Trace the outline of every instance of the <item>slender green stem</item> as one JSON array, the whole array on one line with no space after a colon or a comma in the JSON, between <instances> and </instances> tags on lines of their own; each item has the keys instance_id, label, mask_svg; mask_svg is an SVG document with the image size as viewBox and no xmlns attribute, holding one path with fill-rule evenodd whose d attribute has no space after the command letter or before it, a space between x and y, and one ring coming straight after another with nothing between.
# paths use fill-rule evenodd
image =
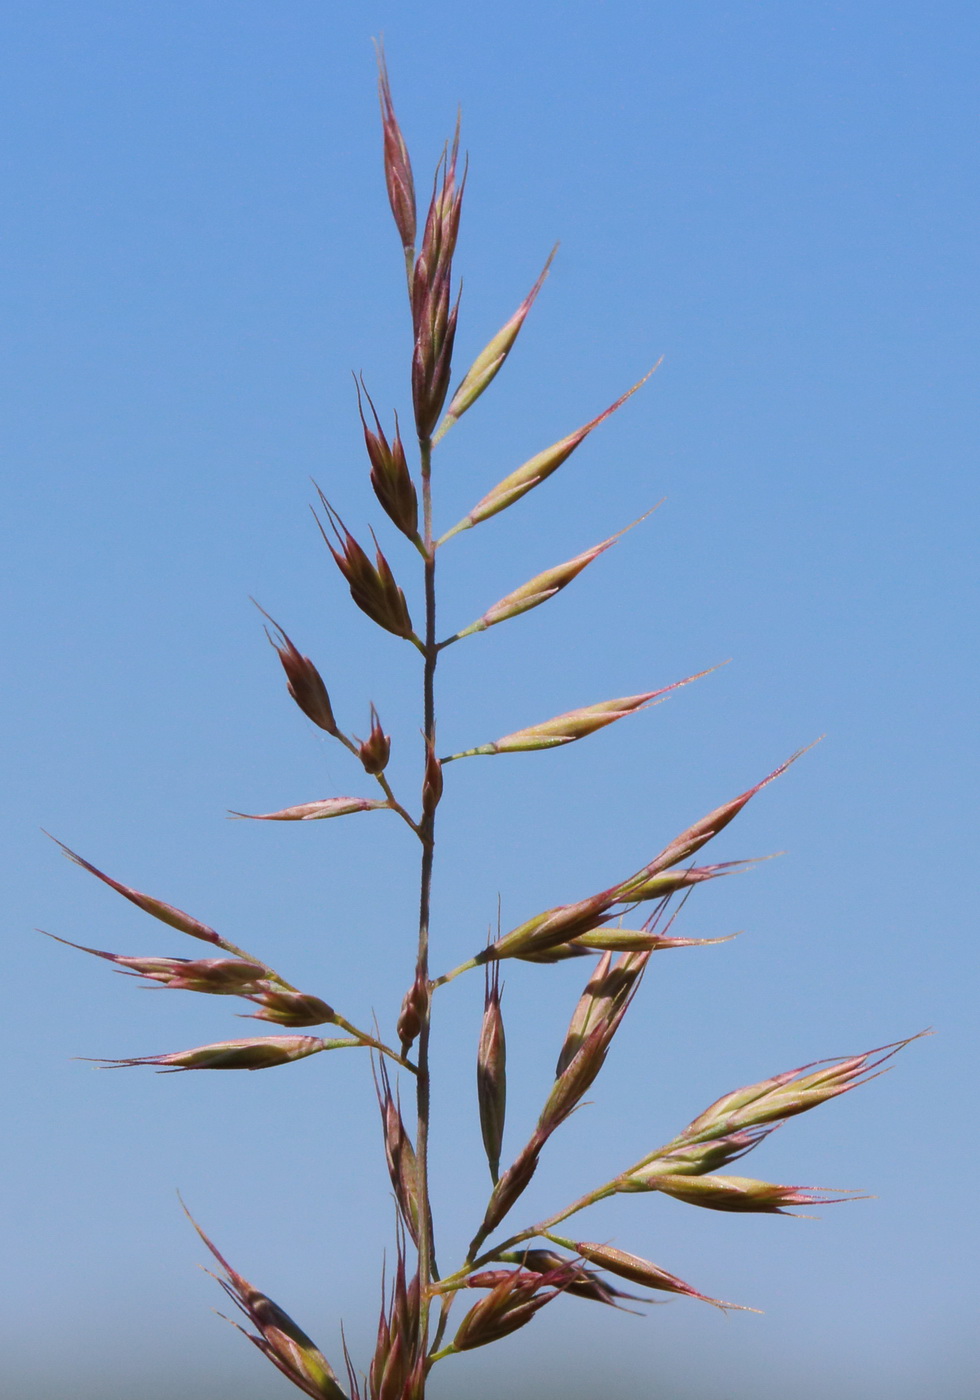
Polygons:
<instances>
[{"instance_id":1,"label":"slender green stem","mask_svg":"<svg viewBox=\"0 0 980 1400\"><path fill-rule=\"evenodd\" d=\"M352 1035L356 1036L358 1044L371 1048L388 1057L414 1074L417 1073L416 1066L404 1056L400 1054L379 1040L358 1028L341 1016L334 1012L334 1023Z\"/></svg>"},{"instance_id":2,"label":"slender green stem","mask_svg":"<svg viewBox=\"0 0 980 1400\"><path fill-rule=\"evenodd\" d=\"M444 1276L440 1281L440 1290L451 1289L458 1286L467 1274L487 1263L494 1262L501 1252L536 1237L547 1237L550 1229L572 1215L616 1193L615 1182L610 1182L580 1198L558 1213L495 1244L478 1256L467 1259L459 1270L452 1274Z\"/></svg>"},{"instance_id":3,"label":"slender green stem","mask_svg":"<svg viewBox=\"0 0 980 1400\"><path fill-rule=\"evenodd\" d=\"M427 1348L430 1305L429 1289L434 1273L434 1248L428 1180L428 1149L430 1102L429 1046L430 1034L430 1007L427 998L421 1018L417 1055L417 1124L416 1155L420 1204L418 1254L420 1295L419 1330L419 1352ZM435 706L434 679L438 653L436 639L435 552L432 533L431 474L431 439L420 439L425 557L424 573L425 603L424 734L428 745L435 745ZM434 803L430 811L423 813L419 828L422 847L417 975L423 983L429 984L429 929L434 848L435 809Z\"/></svg>"},{"instance_id":4,"label":"slender green stem","mask_svg":"<svg viewBox=\"0 0 980 1400\"><path fill-rule=\"evenodd\" d=\"M454 969L434 980L431 986L435 989L447 984L463 973L482 965L487 961L486 957L477 956L468 960Z\"/></svg>"},{"instance_id":5,"label":"slender green stem","mask_svg":"<svg viewBox=\"0 0 980 1400\"><path fill-rule=\"evenodd\" d=\"M430 1356L429 1361L430 1365L434 1365L437 1362L455 1353L456 1349L454 1344L451 1343L441 1350L436 1352Z\"/></svg>"},{"instance_id":6,"label":"slender green stem","mask_svg":"<svg viewBox=\"0 0 980 1400\"><path fill-rule=\"evenodd\" d=\"M390 808L403 818L416 834L421 836L420 828L403 806L397 801L388 782L382 772L374 775L385 794Z\"/></svg>"},{"instance_id":7,"label":"slender green stem","mask_svg":"<svg viewBox=\"0 0 980 1400\"><path fill-rule=\"evenodd\" d=\"M435 1333L429 1355L429 1365L434 1364L434 1361L440 1359L439 1348L447 1326L450 1311L454 1298L454 1293L450 1291L442 1294L440 1298L440 1313Z\"/></svg>"}]
</instances>

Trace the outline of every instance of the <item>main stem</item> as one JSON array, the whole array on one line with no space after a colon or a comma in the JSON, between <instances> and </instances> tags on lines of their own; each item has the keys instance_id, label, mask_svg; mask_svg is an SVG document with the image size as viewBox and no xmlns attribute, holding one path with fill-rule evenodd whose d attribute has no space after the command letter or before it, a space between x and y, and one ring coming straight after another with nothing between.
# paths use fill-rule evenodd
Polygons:
<instances>
[{"instance_id":1,"label":"main stem","mask_svg":"<svg viewBox=\"0 0 980 1400\"><path fill-rule=\"evenodd\" d=\"M428 1140L430 1109L430 1084L429 1055L431 991L429 987L429 928L434 845L435 807L427 814L423 814L419 829L422 846L417 978L427 991L421 1018L417 1055L417 1132L416 1149L419 1199L418 1254L420 1298L419 1331L419 1352L423 1355L428 1345L429 1290L434 1270L434 1253L428 1183ZM435 587L435 549L432 530L431 490L431 438L420 439L425 558L424 573L425 596L424 681L424 734L428 745L435 745L434 677L437 661Z\"/></svg>"}]
</instances>

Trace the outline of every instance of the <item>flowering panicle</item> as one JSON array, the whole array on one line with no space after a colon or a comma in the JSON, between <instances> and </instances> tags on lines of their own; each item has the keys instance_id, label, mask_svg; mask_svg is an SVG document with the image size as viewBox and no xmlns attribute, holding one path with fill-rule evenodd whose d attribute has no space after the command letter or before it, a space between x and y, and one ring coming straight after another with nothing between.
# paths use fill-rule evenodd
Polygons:
<instances>
[{"instance_id":1,"label":"flowering panicle","mask_svg":"<svg viewBox=\"0 0 980 1400\"><path fill-rule=\"evenodd\" d=\"M436 843L448 764L463 757L557 750L652 706L707 671L659 689L595 702L439 758L436 671L446 648L554 599L620 538L623 530L531 577L458 631L439 640L436 580L439 550L449 539L497 516L555 474L585 440L651 377L653 370L591 420L522 462L441 537L434 527L433 448L489 388L510 354L552 265L553 251L532 288L450 391L460 295L453 268L467 173L460 156L460 122L436 167L428 208L420 231L412 163L395 111L383 51L378 47L378 74L385 183L406 266L412 338L410 383L415 433L407 448L395 413L386 430L361 375L354 378L370 488L421 574L416 631L406 597L372 529L373 559L320 490L317 524L355 605L383 631L408 642L421 656L421 732L414 803L397 792L410 750L393 746L373 703L365 739L340 729L321 672L270 615L262 610L293 701L311 722L334 739L379 796L330 796L263 813L230 815L260 822L316 822L379 809L398 814L419 844L418 923L412 977L394 1021L394 1045L359 1029L319 997L295 988L269 966L181 910L112 879L66 847L65 855L154 918L209 945L209 957L129 956L72 944L151 986L241 999L247 1017L289 1033L225 1040L165 1054L100 1061L105 1067L152 1066L161 1072L267 1069L346 1047L370 1048L386 1163L396 1208L395 1264L389 1285L382 1271L380 1318L368 1372L358 1373L344 1341L349 1390L345 1391L324 1355L286 1313L232 1268L202 1231L201 1238L222 1269L218 1281L247 1319L250 1340L296 1388L314 1400L424 1400L429 1372L440 1360L506 1338L563 1294L620 1308L625 1300L653 1303L670 1294L731 1308L646 1259L607 1243L574 1240L554 1233L564 1220L615 1195L657 1194L714 1211L775 1214L855 1196L728 1174L780 1124L873 1078L906 1041L853 1057L815 1062L723 1095L670 1140L549 1217L508 1227L509 1235L491 1238L524 1195L554 1134L586 1103L656 951L726 942L674 931L675 920L696 887L755 864L751 859L693 864L764 786L785 772L799 754L683 830L644 865L597 891L544 909L495 936L478 954L438 977L430 969ZM472 1242L452 1272L439 1270L430 1179L430 1147L450 1140L433 1131L432 1106L442 1101L432 1073L434 993L482 965L486 982L476 1054L477 1109L491 1183ZM507 1058L500 978L503 959L545 965L583 958L593 959L558 1050L553 1078L527 1140L501 1172L507 1099ZM387 854L354 870L369 898L399 864ZM392 1065L412 1077L414 1098L403 1116L401 1086ZM676 1067L658 1046L651 1054L658 1076ZM340 1038L326 1039L304 1032L316 1026L334 1026ZM644 729L635 725L628 752L634 764ZM450 1331L451 1310L465 1297L467 1310ZM382 956L368 941L361 960ZM482 850L494 850L494 835L485 831ZM622 1282L648 1291L639 1296L616 1286ZM605 694L627 685L609 678ZM554 815L544 799L535 810Z\"/></svg>"}]
</instances>

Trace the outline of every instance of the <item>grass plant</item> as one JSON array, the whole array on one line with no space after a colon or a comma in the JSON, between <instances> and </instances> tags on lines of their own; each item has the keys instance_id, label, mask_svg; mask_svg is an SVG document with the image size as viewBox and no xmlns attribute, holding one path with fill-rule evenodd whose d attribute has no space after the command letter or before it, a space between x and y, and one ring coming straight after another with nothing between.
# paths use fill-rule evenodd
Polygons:
<instances>
[{"instance_id":1,"label":"grass plant","mask_svg":"<svg viewBox=\"0 0 980 1400\"><path fill-rule=\"evenodd\" d=\"M447 766L467 759L563 747L644 710L695 676L658 690L594 702L456 753L442 753L437 737L437 674L450 648L550 601L616 543L616 535L561 563L551 565L454 633L442 636L437 625L437 573L442 550L465 548L465 532L514 507L548 478L643 384L648 374L595 416L509 473L450 528L435 525L434 487L447 433L471 410L505 364L548 274L553 255L518 308L450 391L459 300L452 269L466 182L458 124L438 163L424 222L418 226L414 177L381 56L379 80L386 187L404 258L414 348L410 367L413 431L404 438L399 421L379 414L363 380L355 385L371 484L384 515L415 551L424 587L424 615L413 617L390 561L373 535L370 547L354 536L323 491L315 511L324 542L356 606L372 623L418 653L420 673L419 793L396 795L386 775L392 743L372 705L368 736L361 740L340 726L320 671L278 622L267 616L267 633L285 672L289 694L310 721L345 749L372 796L330 795L243 819L311 823L385 811L395 814L419 854L418 938L414 952L386 948L385 957L405 957L407 990L389 1028L364 1027L212 928L165 902L120 883L66 847L66 855L146 913L207 947L207 957L132 957L86 947L128 975L171 988L245 1000L256 1020L283 1031L105 1063L169 1071L268 1069L344 1048L368 1051L380 1112L383 1146L396 1208L394 1263L384 1293L376 1345L364 1371L343 1345L343 1362L333 1365L295 1321L229 1263L198 1225L222 1286L242 1314L252 1343L304 1394L326 1400L422 1400L434 1365L507 1336L566 1295L610 1306L671 1293L724 1309L737 1306L709 1296L656 1263L604 1242L580 1239L572 1221L584 1209L617 1194L659 1192L702 1209L775 1214L847 1197L731 1173L780 1124L868 1081L905 1042L804 1066L725 1093L663 1144L541 1220L520 1218L520 1203L549 1143L592 1088L654 954L722 940L686 938L676 927L677 912L699 884L730 875L749 861L706 862L702 852L762 789L785 772L797 754L685 829L637 870L613 872L606 887L531 915L449 969L430 952L430 903ZM477 1102L489 1180L486 1204L464 1258L437 1265L436 1204L430 1197L429 1151L435 1015L450 983L463 975L484 977L484 1013L474 1032ZM548 965L575 959L586 968L585 984L557 1057L553 1083L532 1134L510 1160L504 1150L508 1074L500 975L502 962L537 964L527 975L546 978Z\"/></svg>"}]
</instances>

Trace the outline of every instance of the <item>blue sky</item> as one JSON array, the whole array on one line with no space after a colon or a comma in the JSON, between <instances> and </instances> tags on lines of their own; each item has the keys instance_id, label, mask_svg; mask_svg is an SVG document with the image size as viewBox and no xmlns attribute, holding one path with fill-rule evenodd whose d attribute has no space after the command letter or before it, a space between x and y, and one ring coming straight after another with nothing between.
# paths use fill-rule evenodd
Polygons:
<instances>
[{"instance_id":1,"label":"blue sky","mask_svg":"<svg viewBox=\"0 0 980 1400\"><path fill-rule=\"evenodd\" d=\"M227 822L227 808L257 811L364 788L349 760L292 708L248 595L254 595L317 661L348 727L363 733L372 700L393 737L392 781L410 791L418 760L418 659L355 611L307 512L313 475L360 536L376 521L349 375L362 369L378 404L407 416L408 329L399 247L383 192L371 38L381 33L421 189L461 104L470 175L456 269L465 283L456 361L461 370L511 312L560 238L553 271L503 375L439 448L436 515L447 527L519 463L602 409L662 355L658 374L538 492L445 548L440 615L455 629L535 572L585 549L663 499L664 505L549 606L446 653L439 706L446 747L468 747L577 705L654 688L731 657L733 663L658 707L560 753L473 760L452 769L437 878L434 964L441 970L480 947L501 895L505 926L634 870L690 821L747 787L802 744L827 736L716 843L718 860L786 851L756 871L698 892L683 914L691 936L746 930L734 943L657 959L588 1107L562 1131L529 1193L532 1213L550 1210L658 1144L725 1090L823 1055L848 1054L932 1027L883 1080L786 1127L752 1159L760 1177L865 1189L876 1198L802 1222L706 1212L630 1197L588 1217L591 1238L614 1239L711 1293L765 1309L728 1318L680 1300L640 1321L570 1299L491 1352L449 1363L434 1394L588 1390L669 1400L894 1400L971 1394L977 1212L974 1191L976 686L977 14L966 4L574 3L283 5L176 0L164 7L37 0L3 15L3 533L8 996L3 1161L10 1400L71 1391L76 1400L270 1398L288 1388L207 1311L218 1302L174 1189L234 1261L337 1357L340 1321L365 1356L391 1218L367 1062L335 1055L255 1076L100 1073L70 1057L153 1054L244 1033L223 1002L141 990L31 929L130 954L198 954L62 860L41 826L120 878L189 909L350 1014L391 1023L413 962L414 851L387 815L298 827ZM446 1253L464 1243L487 1189L471 1080L481 989L460 979L437 1006L435 1176ZM507 968L505 1001L511 1045L510 1152L534 1122L584 968ZM383 524L382 542L412 601L419 597L412 552Z\"/></svg>"}]
</instances>

